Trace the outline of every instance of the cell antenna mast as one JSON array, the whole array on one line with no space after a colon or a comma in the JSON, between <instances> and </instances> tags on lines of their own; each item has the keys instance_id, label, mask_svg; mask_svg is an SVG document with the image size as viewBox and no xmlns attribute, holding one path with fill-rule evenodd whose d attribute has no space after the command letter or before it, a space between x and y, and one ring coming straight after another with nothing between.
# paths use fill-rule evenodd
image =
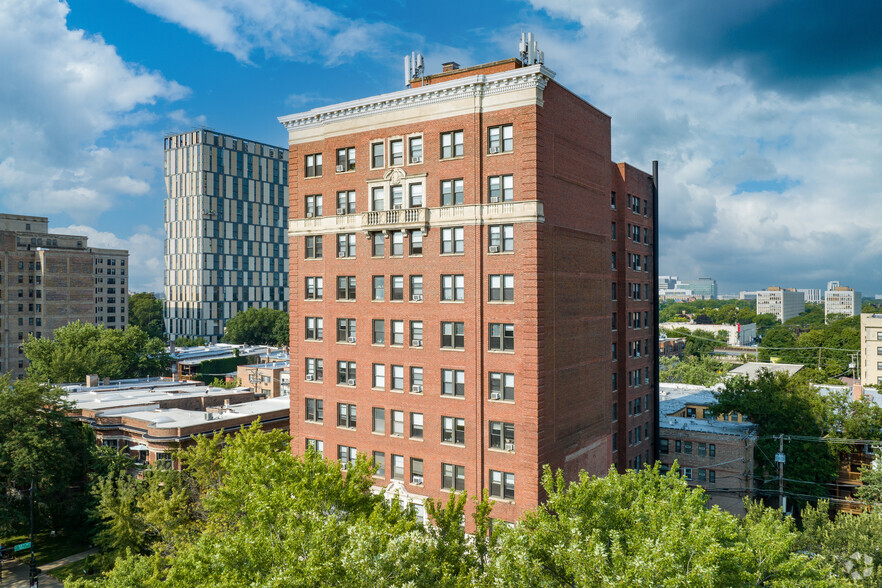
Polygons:
<instances>
[{"instance_id":1,"label":"cell antenna mast","mask_svg":"<svg viewBox=\"0 0 882 588\"><path fill-rule=\"evenodd\" d=\"M411 55L404 57L405 80L405 86L409 88L413 79L424 77L424 70L423 55L420 53L412 52Z\"/></svg>"},{"instance_id":2,"label":"cell antenna mast","mask_svg":"<svg viewBox=\"0 0 882 588\"><path fill-rule=\"evenodd\" d=\"M532 33L522 33L519 45L519 57L522 64L526 66L544 63L544 52L539 50L537 42L534 38Z\"/></svg>"}]
</instances>

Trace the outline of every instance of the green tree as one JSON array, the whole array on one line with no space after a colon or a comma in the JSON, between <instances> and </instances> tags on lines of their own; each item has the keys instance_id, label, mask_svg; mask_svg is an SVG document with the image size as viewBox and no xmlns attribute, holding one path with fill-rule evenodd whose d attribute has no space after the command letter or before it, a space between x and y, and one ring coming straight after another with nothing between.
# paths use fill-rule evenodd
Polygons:
<instances>
[{"instance_id":1,"label":"green tree","mask_svg":"<svg viewBox=\"0 0 882 588\"><path fill-rule=\"evenodd\" d=\"M165 350L164 343L159 339L150 337L137 326L131 326L124 330L107 329L102 325L97 325L76 321L56 330L52 338L30 338L24 344L24 352L29 362L28 375L35 380L55 383L84 381L86 375L92 374L115 379L163 375L167 370L172 360Z\"/></svg>"},{"instance_id":2,"label":"green tree","mask_svg":"<svg viewBox=\"0 0 882 588\"><path fill-rule=\"evenodd\" d=\"M715 404L709 408L715 413L739 412L760 428L754 456L757 465L756 474L765 481L760 483L760 491L771 490L767 485L777 481L776 466L772 460L779 448L779 441L770 437L782 434L813 437L822 437L825 433L825 406L818 393L806 384L779 372L773 373L763 369L753 381L742 377L728 379ZM836 478L838 459L836 453L828 444L798 440L789 440L785 443L786 471L788 493L796 495L798 502L805 503L804 496L824 497L827 493L825 485Z\"/></svg>"},{"instance_id":3,"label":"green tree","mask_svg":"<svg viewBox=\"0 0 882 588\"><path fill-rule=\"evenodd\" d=\"M191 347L204 346L208 344L207 340L203 337L197 337L193 338L189 337L177 337L174 341L175 347Z\"/></svg>"},{"instance_id":4,"label":"green tree","mask_svg":"<svg viewBox=\"0 0 882 588\"><path fill-rule=\"evenodd\" d=\"M787 362L791 359L793 350L797 345L796 339L789 328L781 326L776 326L769 329L762 338L759 350L759 357L760 361L766 362L770 361L772 357L777 357Z\"/></svg>"},{"instance_id":5,"label":"green tree","mask_svg":"<svg viewBox=\"0 0 882 588\"><path fill-rule=\"evenodd\" d=\"M709 357L686 357L681 359L672 357L663 357L659 359L660 367L660 381L664 382L681 383L694 385L711 386L722 381L734 366Z\"/></svg>"},{"instance_id":6,"label":"green tree","mask_svg":"<svg viewBox=\"0 0 882 588\"><path fill-rule=\"evenodd\" d=\"M251 307L233 316L226 324L223 341L230 343L288 345L288 315L284 311L267 308L259 308Z\"/></svg>"},{"instance_id":7,"label":"green tree","mask_svg":"<svg viewBox=\"0 0 882 588\"><path fill-rule=\"evenodd\" d=\"M65 415L70 408L61 389L27 379L10 384L9 375L0 377L0 537L24 530L28 521L28 496L31 483L35 486L35 504L37 512L37 523L52 529L67 529L73 532L82 531L86 497L79 489L85 484L87 471L92 461L94 438L90 431Z\"/></svg>"},{"instance_id":8,"label":"green tree","mask_svg":"<svg viewBox=\"0 0 882 588\"><path fill-rule=\"evenodd\" d=\"M156 298L155 294L146 292L131 294L129 300L129 325L139 327L150 337L165 339L165 332L163 318L163 301Z\"/></svg>"},{"instance_id":9,"label":"green tree","mask_svg":"<svg viewBox=\"0 0 882 588\"><path fill-rule=\"evenodd\" d=\"M855 580L858 585L875 588L882 585L882 511L875 509L858 516L840 513L832 519L828 501L819 501L816 507L809 506L801 513L804 530L801 540L803 549L823 556L834 563L834 570L841 576Z\"/></svg>"}]
</instances>

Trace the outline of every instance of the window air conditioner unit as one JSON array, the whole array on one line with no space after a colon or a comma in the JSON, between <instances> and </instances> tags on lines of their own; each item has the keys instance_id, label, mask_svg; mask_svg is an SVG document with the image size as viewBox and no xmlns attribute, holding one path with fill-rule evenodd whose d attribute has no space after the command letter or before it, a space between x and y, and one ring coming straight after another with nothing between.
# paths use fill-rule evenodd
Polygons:
<instances>
[{"instance_id":1,"label":"window air conditioner unit","mask_svg":"<svg viewBox=\"0 0 882 588\"><path fill-rule=\"evenodd\" d=\"M396 204L392 206L393 211L394 210L399 210L403 207L402 206L401 204Z\"/></svg>"},{"instance_id":2,"label":"window air conditioner unit","mask_svg":"<svg viewBox=\"0 0 882 588\"><path fill-rule=\"evenodd\" d=\"M423 386L421 385L413 385L411 389L411 391L417 393L421 393L423 390Z\"/></svg>"},{"instance_id":3,"label":"window air conditioner unit","mask_svg":"<svg viewBox=\"0 0 882 588\"><path fill-rule=\"evenodd\" d=\"M490 246L489 248L489 252L492 253L498 253L499 251L499 246Z\"/></svg>"},{"instance_id":4,"label":"window air conditioner unit","mask_svg":"<svg viewBox=\"0 0 882 588\"><path fill-rule=\"evenodd\" d=\"M347 380L347 385L351 386L355 386L356 384L356 383L355 379L351 379Z\"/></svg>"},{"instance_id":5,"label":"window air conditioner unit","mask_svg":"<svg viewBox=\"0 0 882 588\"><path fill-rule=\"evenodd\" d=\"M412 340L411 343L411 347L421 347L422 345L422 340Z\"/></svg>"},{"instance_id":6,"label":"window air conditioner unit","mask_svg":"<svg viewBox=\"0 0 882 588\"><path fill-rule=\"evenodd\" d=\"M349 342L347 343L356 343L356 337L348 337L347 341Z\"/></svg>"},{"instance_id":7,"label":"window air conditioner unit","mask_svg":"<svg viewBox=\"0 0 882 588\"><path fill-rule=\"evenodd\" d=\"M421 157L420 155L416 155L412 157L412 163L421 163L422 158Z\"/></svg>"},{"instance_id":8,"label":"window air conditioner unit","mask_svg":"<svg viewBox=\"0 0 882 588\"><path fill-rule=\"evenodd\" d=\"M341 465L341 470L346 471L348 468L348 462L342 462Z\"/></svg>"},{"instance_id":9,"label":"window air conditioner unit","mask_svg":"<svg viewBox=\"0 0 882 588\"><path fill-rule=\"evenodd\" d=\"M513 451L515 450L515 446L514 443L510 442L509 443L505 443L504 447L506 451Z\"/></svg>"},{"instance_id":10,"label":"window air conditioner unit","mask_svg":"<svg viewBox=\"0 0 882 588\"><path fill-rule=\"evenodd\" d=\"M413 476L412 479L412 484L417 485L422 485L423 483L423 477L421 476Z\"/></svg>"},{"instance_id":11,"label":"window air conditioner unit","mask_svg":"<svg viewBox=\"0 0 882 588\"><path fill-rule=\"evenodd\" d=\"M306 217L309 218L313 218L314 216L314 214L310 212L308 213L306 213Z\"/></svg>"},{"instance_id":12,"label":"window air conditioner unit","mask_svg":"<svg viewBox=\"0 0 882 588\"><path fill-rule=\"evenodd\" d=\"M315 377L313 374L307 374L306 377L306 381L314 381Z\"/></svg>"},{"instance_id":13,"label":"window air conditioner unit","mask_svg":"<svg viewBox=\"0 0 882 588\"><path fill-rule=\"evenodd\" d=\"M344 208L338 208L337 211L337 215L345 215L346 213L346 209Z\"/></svg>"},{"instance_id":14,"label":"window air conditioner unit","mask_svg":"<svg viewBox=\"0 0 882 588\"><path fill-rule=\"evenodd\" d=\"M499 201L499 197L497 196L491 196L490 198L490 202L493 203L498 203Z\"/></svg>"},{"instance_id":15,"label":"window air conditioner unit","mask_svg":"<svg viewBox=\"0 0 882 588\"><path fill-rule=\"evenodd\" d=\"M336 168L336 170L338 173L346 171L345 170L345 166L343 165L337 165Z\"/></svg>"},{"instance_id":16,"label":"window air conditioner unit","mask_svg":"<svg viewBox=\"0 0 882 588\"><path fill-rule=\"evenodd\" d=\"M491 392L490 395L490 399L493 400L500 400L501 398L501 394L498 392Z\"/></svg>"},{"instance_id":17,"label":"window air conditioner unit","mask_svg":"<svg viewBox=\"0 0 882 588\"><path fill-rule=\"evenodd\" d=\"M416 294L412 296L412 301L422 301L422 295Z\"/></svg>"},{"instance_id":18,"label":"window air conditioner unit","mask_svg":"<svg viewBox=\"0 0 882 588\"><path fill-rule=\"evenodd\" d=\"M499 152L499 147L490 147L489 149L489 153L492 154L500 153Z\"/></svg>"}]
</instances>

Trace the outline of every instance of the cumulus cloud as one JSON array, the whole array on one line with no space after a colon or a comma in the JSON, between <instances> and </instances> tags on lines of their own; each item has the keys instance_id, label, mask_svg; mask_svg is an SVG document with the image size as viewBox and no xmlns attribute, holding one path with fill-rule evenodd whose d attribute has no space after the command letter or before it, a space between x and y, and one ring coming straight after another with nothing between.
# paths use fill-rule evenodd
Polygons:
<instances>
[{"instance_id":1,"label":"cumulus cloud","mask_svg":"<svg viewBox=\"0 0 882 588\"><path fill-rule=\"evenodd\" d=\"M156 118L148 109L160 100L174 101L186 95L187 89L155 73L125 62L100 36L91 36L81 30L70 30L67 25L68 5L57 0L0 0L0 92L0 124L5 138L0 144L0 202L8 211L50 215L64 212L82 222L111 208L118 197L145 195L157 167L145 163L157 153L137 137L137 131L118 132ZM113 131L115 139L108 138Z\"/></svg>"},{"instance_id":2,"label":"cumulus cloud","mask_svg":"<svg viewBox=\"0 0 882 588\"><path fill-rule=\"evenodd\" d=\"M64 227L52 227L50 233L87 236L89 247L120 249L128 250L130 255L128 291L138 291L163 292L164 252L164 231L144 226L137 226L129 237L120 237L111 232L102 231L86 225L75 224Z\"/></svg>"},{"instance_id":3,"label":"cumulus cloud","mask_svg":"<svg viewBox=\"0 0 882 588\"><path fill-rule=\"evenodd\" d=\"M662 14L669 6L634 0L612 3L595 0L533 0L532 6L566 22L533 29L558 80L613 117L613 157L649 170L652 158L661 161L661 273L693 277L711 275L720 281L724 292L776 284L798 287L821 287L826 280L838 278L868 293L882 284L868 251L878 251L879 187L882 175L875 162L882 158L882 93L876 85L856 82L882 65L880 37L866 46L841 49L841 68L812 67L807 56L792 75L812 80L812 92L789 92L787 79L774 84L773 76L789 71L794 60L773 40L768 47L744 37L754 24L766 31L781 6L793 4L780 0L722 5L708 3L692 12L681 8L702 3L675 2L674 16ZM732 29L730 39L718 40L714 55L686 58L686 52L701 53L703 31L683 32L688 27L701 28L702 19L709 20L710 36ZM824 42L837 19L823 26L815 14L807 19L807 38L820 44L812 52L837 51L836 45ZM676 20L683 37L660 29ZM726 16L713 20L713 9ZM789 30L782 34L797 37L798 31ZM832 5L820 12L830 15Z\"/></svg>"}]
</instances>

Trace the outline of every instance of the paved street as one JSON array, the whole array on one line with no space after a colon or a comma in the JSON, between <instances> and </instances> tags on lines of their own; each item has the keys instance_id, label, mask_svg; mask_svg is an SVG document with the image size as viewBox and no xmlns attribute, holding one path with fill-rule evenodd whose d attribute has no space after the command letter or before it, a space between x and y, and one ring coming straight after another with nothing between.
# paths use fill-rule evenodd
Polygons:
<instances>
[{"instance_id":1,"label":"paved street","mask_svg":"<svg viewBox=\"0 0 882 588\"><path fill-rule=\"evenodd\" d=\"M3 573L0 579L0 587L5 588L28 588L28 564L15 559L13 560L3 560ZM48 574L49 571L58 567L77 561L81 560L92 554L97 552L97 549L91 549L38 567L43 571L39 578L39 586L42 588L61 588L63 584Z\"/></svg>"}]
</instances>

